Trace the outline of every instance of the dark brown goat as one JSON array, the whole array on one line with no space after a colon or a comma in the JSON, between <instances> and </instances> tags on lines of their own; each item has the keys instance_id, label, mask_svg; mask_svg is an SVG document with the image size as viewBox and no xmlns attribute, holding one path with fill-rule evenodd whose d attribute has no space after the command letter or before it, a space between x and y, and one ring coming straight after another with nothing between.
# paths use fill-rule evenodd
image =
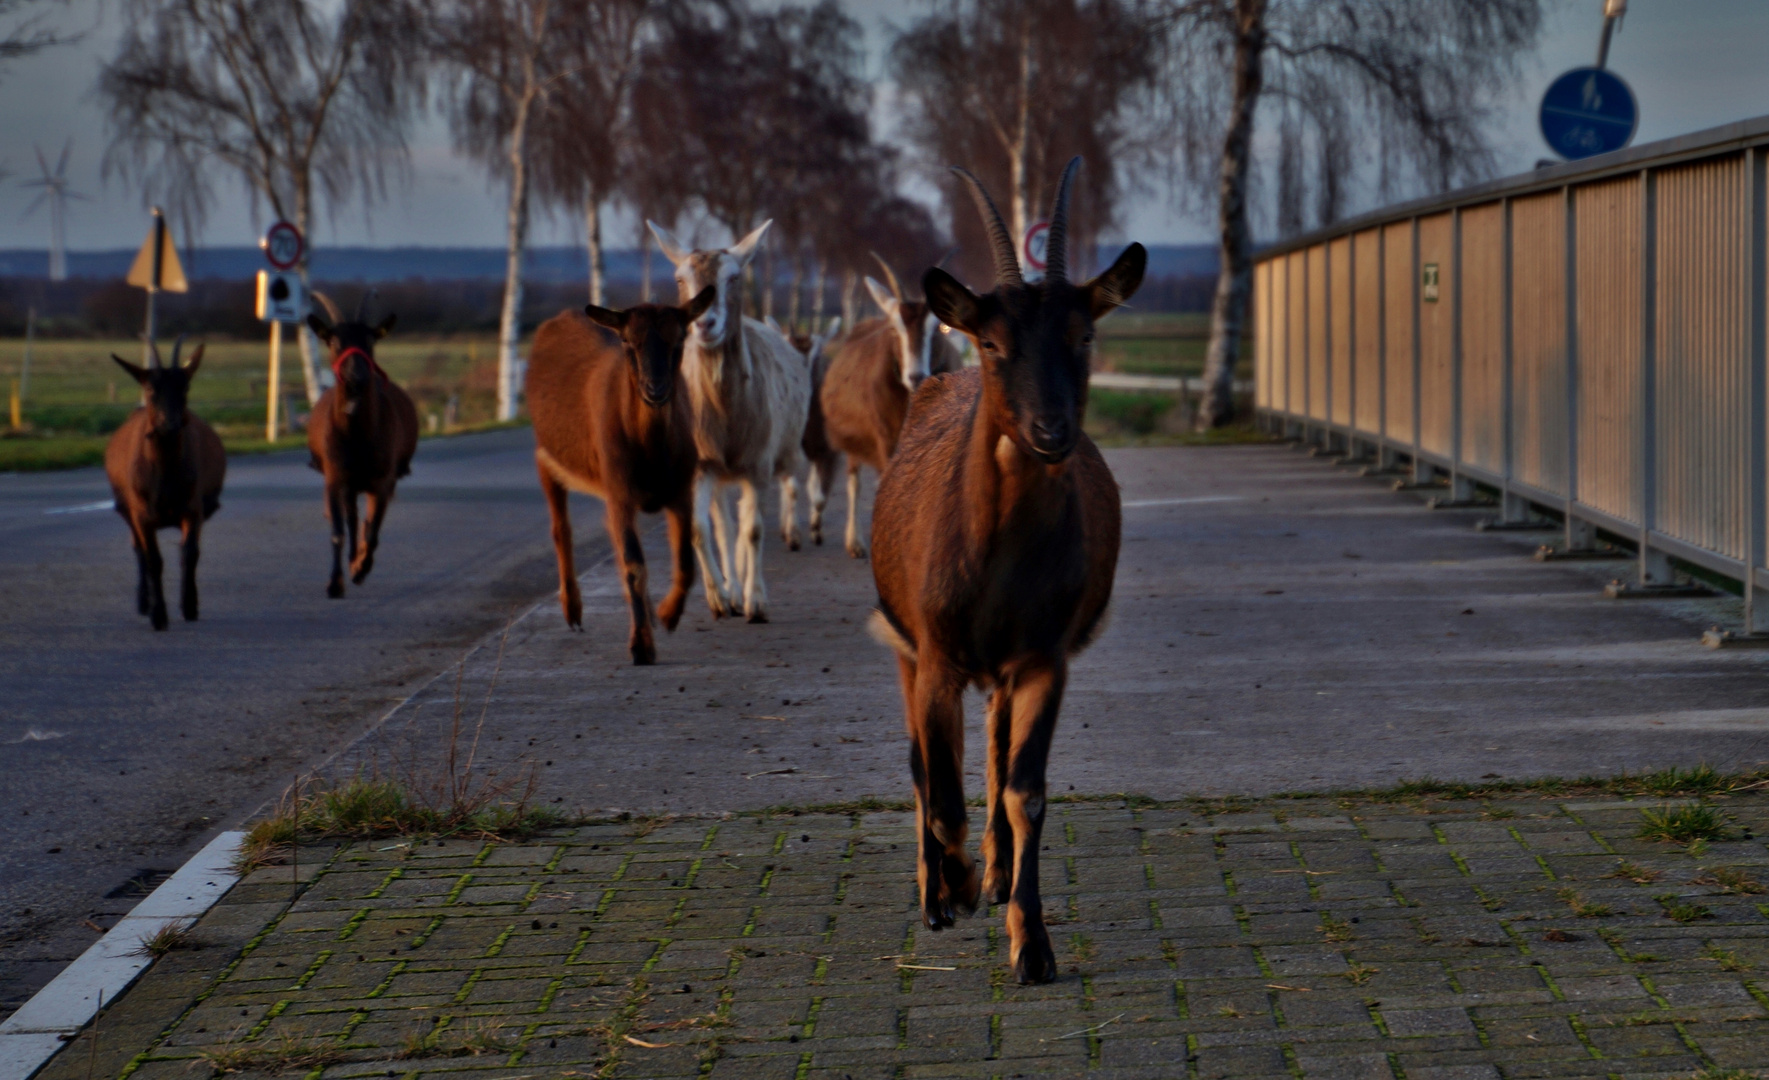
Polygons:
<instances>
[{"instance_id":1,"label":"dark brown goat","mask_svg":"<svg viewBox=\"0 0 1769 1080\"><path fill-rule=\"evenodd\" d=\"M106 447L105 466L118 512L129 525L139 571L137 600L139 613L149 616L154 630L165 630L169 622L162 583L163 562L156 536L159 528L180 527L182 534L181 614L187 622L198 619L197 567L202 526L217 510L226 472L226 455L220 439L209 425L188 410L188 390L205 350L198 344L187 366L178 366L182 341L174 347L171 366L161 366L157 348L151 348L152 365L144 369L113 355L112 359L141 385L145 401L113 434Z\"/></svg>"},{"instance_id":2,"label":"dark brown goat","mask_svg":"<svg viewBox=\"0 0 1769 1080\"><path fill-rule=\"evenodd\" d=\"M1097 448L1082 431L1094 323L1130 296L1141 282L1147 253L1134 243L1099 277L1077 286L1066 279L1067 205L1078 158L1065 170L1052 214L1046 279L1036 286L1022 280L1012 241L981 184L966 172L994 249L997 280L995 290L978 297L941 269L928 270L922 284L939 319L972 337L982 367L933 378L919 390L873 511L874 569L880 604L874 631L898 650L920 829L918 871L924 920L934 930L952 924L955 909L974 910L980 891L1007 908L1011 964L1021 983L1049 981L1057 972L1038 893L1038 857L1045 814L1046 766L1071 657L1086 646L1101 624L1111 594L1120 539L1120 506L1115 480ZM981 882L965 845L968 827L963 786L963 690L973 683L987 690L987 805Z\"/></svg>"},{"instance_id":3,"label":"dark brown goat","mask_svg":"<svg viewBox=\"0 0 1769 1080\"><path fill-rule=\"evenodd\" d=\"M654 664L656 654L646 565L637 527L639 511L667 513L673 560L672 587L655 615L670 632L678 625L694 575L695 558L692 545L694 479L698 462L691 404L677 382L690 326L718 296L709 286L683 308L644 304L621 312L588 305L583 316L569 310L547 321L536 331L527 378L527 397L534 427L538 476L549 506L560 578L560 600L568 626L582 629L582 602L575 567L567 491L574 490L603 498L607 527L631 611L629 646L635 665Z\"/></svg>"},{"instance_id":4,"label":"dark brown goat","mask_svg":"<svg viewBox=\"0 0 1769 1080\"><path fill-rule=\"evenodd\" d=\"M820 335L797 329L790 332L781 329L769 317L768 324L780 331L805 358L812 379L809 410L801 445L806 461L806 488L810 540L817 546L823 543L823 518L831 483L841 455L829 443L826 424L820 401L820 389L826 376L829 364L827 346L839 333L842 320L837 317ZM781 524L783 540L790 550L799 550L796 522L783 517ZM783 510L797 500L783 498Z\"/></svg>"},{"instance_id":5,"label":"dark brown goat","mask_svg":"<svg viewBox=\"0 0 1769 1080\"><path fill-rule=\"evenodd\" d=\"M865 284L885 315L860 322L845 336L828 345L829 367L818 396L829 444L835 453L848 455L846 549L855 558L867 557L858 524L862 464L882 474L896 447L912 394L928 377L960 368L960 357L925 301L906 301L894 274L880 258L889 288L868 277Z\"/></svg>"},{"instance_id":6,"label":"dark brown goat","mask_svg":"<svg viewBox=\"0 0 1769 1080\"><path fill-rule=\"evenodd\" d=\"M348 551L353 584L361 585L373 567L379 535L399 479L409 474L418 439L418 420L412 399L384 373L374 358L375 344L391 330L397 317L390 315L373 327L364 321L367 294L353 319L343 321L328 299L316 293L331 321L316 312L309 315L308 323L330 350L336 383L315 404L307 427L311 466L325 475L326 507L331 526L333 561L326 595L336 599L345 596L343 565ZM365 498L364 529L359 547L357 497Z\"/></svg>"}]
</instances>

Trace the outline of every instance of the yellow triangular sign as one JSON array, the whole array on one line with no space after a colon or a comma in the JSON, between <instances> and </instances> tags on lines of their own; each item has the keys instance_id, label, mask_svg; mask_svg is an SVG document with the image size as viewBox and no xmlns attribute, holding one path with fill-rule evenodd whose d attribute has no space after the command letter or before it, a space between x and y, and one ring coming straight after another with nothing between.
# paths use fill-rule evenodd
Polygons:
<instances>
[{"instance_id":1,"label":"yellow triangular sign","mask_svg":"<svg viewBox=\"0 0 1769 1080\"><path fill-rule=\"evenodd\" d=\"M128 285L178 293L188 292L188 284L169 231L162 217L156 212L153 225L126 278ZM156 247L159 251L156 267Z\"/></svg>"}]
</instances>

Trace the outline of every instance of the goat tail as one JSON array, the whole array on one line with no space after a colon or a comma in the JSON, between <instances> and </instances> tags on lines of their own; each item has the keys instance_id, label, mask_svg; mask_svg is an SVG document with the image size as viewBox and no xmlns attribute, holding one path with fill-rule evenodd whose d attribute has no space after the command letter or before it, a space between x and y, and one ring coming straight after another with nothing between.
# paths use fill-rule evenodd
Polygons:
<instances>
[{"instance_id":1,"label":"goat tail","mask_svg":"<svg viewBox=\"0 0 1769 1080\"><path fill-rule=\"evenodd\" d=\"M916 656L916 648L883 610L875 609L867 623L868 634L878 643L892 649L907 659L914 660Z\"/></svg>"}]
</instances>

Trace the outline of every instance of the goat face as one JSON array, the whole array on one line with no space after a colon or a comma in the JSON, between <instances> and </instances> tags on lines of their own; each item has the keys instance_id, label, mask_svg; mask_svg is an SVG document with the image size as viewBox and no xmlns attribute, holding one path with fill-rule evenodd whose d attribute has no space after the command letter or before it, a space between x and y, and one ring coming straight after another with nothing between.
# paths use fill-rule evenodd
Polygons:
<instances>
[{"instance_id":1,"label":"goat face","mask_svg":"<svg viewBox=\"0 0 1769 1080\"><path fill-rule=\"evenodd\" d=\"M161 366L157 348L151 348L153 362L150 367L140 367L112 354L112 359L136 380L143 390L144 407L148 410L150 428L156 437L170 437L183 430L186 422L189 385L201 362L205 346L199 344L188 363L180 367L179 354L183 339L174 348L171 366Z\"/></svg>"},{"instance_id":2,"label":"goat face","mask_svg":"<svg viewBox=\"0 0 1769 1080\"><path fill-rule=\"evenodd\" d=\"M693 323L692 332L695 342L707 348L720 348L741 323L737 279L758 252L761 239L772 224L766 221L737 244L724 250L702 251L685 249L669 231L653 222L647 222L663 252L674 266L680 298L685 305L709 288L716 290L714 300Z\"/></svg>"},{"instance_id":3,"label":"goat face","mask_svg":"<svg viewBox=\"0 0 1769 1080\"><path fill-rule=\"evenodd\" d=\"M390 332L396 321L396 315L390 314L378 324L372 326L355 319L330 323L317 311L308 316L308 325L327 346L332 355L332 365L338 388L348 410L353 410L355 403L363 397L372 384L376 370L374 355L376 343Z\"/></svg>"},{"instance_id":4,"label":"goat face","mask_svg":"<svg viewBox=\"0 0 1769 1080\"><path fill-rule=\"evenodd\" d=\"M893 291L870 277L865 277L865 283L874 300L883 311L896 339L899 369L902 383L911 394L930 376L935 336L939 331L939 323L926 301L902 301Z\"/></svg>"},{"instance_id":5,"label":"goat face","mask_svg":"<svg viewBox=\"0 0 1769 1080\"><path fill-rule=\"evenodd\" d=\"M971 336L981 360L987 395L1003 412L997 419L1019 448L1048 464L1061 464L1073 450L1081 434L1095 321L1128 298L1141 282L1147 254L1140 244L1131 244L1105 273L1079 286L1057 277L1036 285L1004 284L980 298L939 267L928 270L922 282L929 306L940 321Z\"/></svg>"},{"instance_id":6,"label":"goat face","mask_svg":"<svg viewBox=\"0 0 1769 1080\"><path fill-rule=\"evenodd\" d=\"M620 312L588 304L584 312L593 321L619 334L633 384L643 402L649 407L658 408L668 404L674 394L676 379L682 360L684 346L695 322L715 300L718 290L709 287L697 294L683 309L645 303Z\"/></svg>"}]
</instances>

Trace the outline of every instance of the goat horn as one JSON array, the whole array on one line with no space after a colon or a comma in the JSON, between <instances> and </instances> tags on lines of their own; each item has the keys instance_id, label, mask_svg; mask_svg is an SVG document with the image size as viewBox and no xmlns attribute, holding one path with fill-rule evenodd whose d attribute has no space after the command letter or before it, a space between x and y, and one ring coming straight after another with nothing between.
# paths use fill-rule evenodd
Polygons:
<instances>
[{"instance_id":1,"label":"goat horn","mask_svg":"<svg viewBox=\"0 0 1769 1080\"><path fill-rule=\"evenodd\" d=\"M980 181L969 170L955 166L951 169L970 185L973 197L987 233L993 254L997 285L1017 286L1024 284L1014 243L995 204Z\"/></svg>"},{"instance_id":2,"label":"goat horn","mask_svg":"<svg viewBox=\"0 0 1769 1080\"><path fill-rule=\"evenodd\" d=\"M187 335L181 334L175 339L170 366L176 370L179 366L179 361L182 347Z\"/></svg>"},{"instance_id":3,"label":"goat horn","mask_svg":"<svg viewBox=\"0 0 1769 1080\"><path fill-rule=\"evenodd\" d=\"M362 294L354 317L354 321L365 324L369 305L377 296L377 291L371 287Z\"/></svg>"},{"instance_id":4,"label":"goat horn","mask_svg":"<svg viewBox=\"0 0 1769 1080\"><path fill-rule=\"evenodd\" d=\"M1076 156L1071 159L1063 172L1054 204L1046 245L1046 279L1052 281L1067 281L1066 250L1070 198L1073 178L1082 164L1082 157Z\"/></svg>"},{"instance_id":5,"label":"goat horn","mask_svg":"<svg viewBox=\"0 0 1769 1080\"><path fill-rule=\"evenodd\" d=\"M151 337L147 341L149 353L149 364L151 369L159 370L162 366L161 357L155 341Z\"/></svg>"},{"instance_id":6,"label":"goat horn","mask_svg":"<svg viewBox=\"0 0 1769 1080\"><path fill-rule=\"evenodd\" d=\"M899 283L889 264L875 251L870 251L871 255L881 268L885 276L888 285L893 295L900 304L903 300L903 293Z\"/></svg>"},{"instance_id":7,"label":"goat horn","mask_svg":"<svg viewBox=\"0 0 1769 1080\"><path fill-rule=\"evenodd\" d=\"M343 321L340 313L335 303L324 293L317 290L312 290L309 295L325 309L331 323L335 326Z\"/></svg>"}]
</instances>

